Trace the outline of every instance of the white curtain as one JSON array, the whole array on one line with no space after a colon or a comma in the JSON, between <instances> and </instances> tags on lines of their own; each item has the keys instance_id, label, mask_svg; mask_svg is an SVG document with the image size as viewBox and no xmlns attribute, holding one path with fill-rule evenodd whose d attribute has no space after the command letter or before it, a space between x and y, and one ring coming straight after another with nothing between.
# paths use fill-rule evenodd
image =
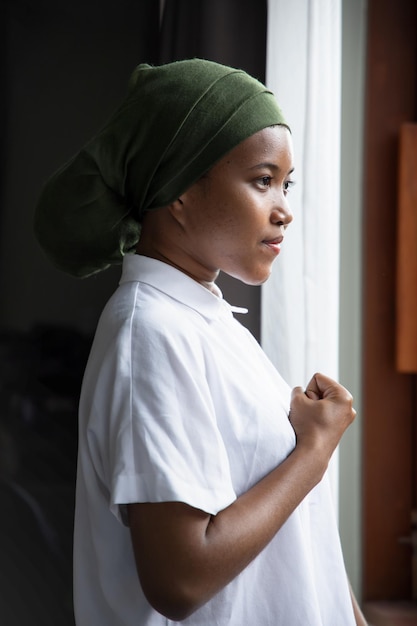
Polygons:
<instances>
[{"instance_id":1,"label":"white curtain","mask_svg":"<svg viewBox=\"0 0 417 626\"><path fill-rule=\"evenodd\" d=\"M305 385L316 371L338 378L339 257L340 149L341 85L341 0L268 0L267 79L267 84L275 94L292 131L295 157L294 185L289 197L295 220L288 228L281 255L275 262L272 276L262 288L261 340L264 349L290 386ZM337 454L333 460L332 474L334 495L337 500Z\"/></svg>"}]
</instances>

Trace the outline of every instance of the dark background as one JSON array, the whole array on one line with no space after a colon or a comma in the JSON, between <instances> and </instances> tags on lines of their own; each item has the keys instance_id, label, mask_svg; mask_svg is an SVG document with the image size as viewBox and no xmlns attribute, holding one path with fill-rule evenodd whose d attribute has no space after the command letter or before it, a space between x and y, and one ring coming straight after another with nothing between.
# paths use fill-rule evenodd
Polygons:
<instances>
[{"instance_id":1,"label":"dark background","mask_svg":"<svg viewBox=\"0 0 417 626\"><path fill-rule=\"evenodd\" d=\"M139 62L156 63L199 56L242 68L263 81L265 77L266 31L266 0L166 0L163 18L158 0L73 0L69 3L52 0L3 0L0 4L0 75L2 88L0 130L0 497L3 506L0 524L0 623L4 626L72 626L72 534L77 441L77 406L81 379L97 319L106 300L119 282L119 267L85 280L76 280L57 271L46 261L32 233L33 209L44 180L97 131L125 95L129 75ZM219 283L227 299L236 305L249 306L250 312L242 321L259 337L259 288L249 287L223 276Z\"/></svg>"}]
</instances>

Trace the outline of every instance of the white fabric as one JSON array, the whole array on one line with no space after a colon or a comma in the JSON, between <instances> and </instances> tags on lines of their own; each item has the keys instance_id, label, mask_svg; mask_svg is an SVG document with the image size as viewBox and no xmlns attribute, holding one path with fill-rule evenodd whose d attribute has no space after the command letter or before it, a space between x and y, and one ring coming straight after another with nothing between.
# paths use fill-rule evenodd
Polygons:
<instances>
[{"instance_id":1,"label":"white fabric","mask_svg":"<svg viewBox=\"0 0 417 626\"><path fill-rule=\"evenodd\" d=\"M172 623L151 608L141 592L137 577L128 528L122 524L124 503L140 501L182 501L215 515L285 459L295 445L295 435L287 417L289 406L289 389L248 331L234 318L232 306L174 268L146 257L126 256L120 287L107 305L100 320L84 378L80 408L80 430L74 546L76 626L158 626ZM265 550L227 587L183 623L188 625L347 626L355 624L328 485L326 478L295 511Z\"/></svg>"},{"instance_id":2,"label":"white fabric","mask_svg":"<svg viewBox=\"0 0 417 626\"><path fill-rule=\"evenodd\" d=\"M262 346L289 385L305 385L317 370L338 379L339 339L339 295L340 157L341 77L341 0L268 0L267 73L267 84L276 95L292 131L294 144L296 185L291 191L289 199L295 218L288 230L279 261L275 263L271 277L262 288L261 323ZM337 454L333 457L332 478L334 496L337 501Z\"/></svg>"}]
</instances>

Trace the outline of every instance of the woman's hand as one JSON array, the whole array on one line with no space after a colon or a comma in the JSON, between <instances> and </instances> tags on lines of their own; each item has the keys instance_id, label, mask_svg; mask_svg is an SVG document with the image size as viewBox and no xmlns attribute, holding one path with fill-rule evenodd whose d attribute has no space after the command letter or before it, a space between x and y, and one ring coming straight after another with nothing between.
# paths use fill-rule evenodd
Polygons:
<instances>
[{"instance_id":1,"label":"woman's hand","mask_svg":"<svg viewBox=\"0 0 417 626\"><path fill-rule=\"evenodd\" d=\"M353 401L351 394L341 385L335 381L317 372L310 381L305 391L300 387L294 388L292 394L290 420L297 436L297 447L301 447L307 451L318 452L325 462L329 460L347 427L351 424L357 413L352 405Z\"/></svg>"}]
</instances>

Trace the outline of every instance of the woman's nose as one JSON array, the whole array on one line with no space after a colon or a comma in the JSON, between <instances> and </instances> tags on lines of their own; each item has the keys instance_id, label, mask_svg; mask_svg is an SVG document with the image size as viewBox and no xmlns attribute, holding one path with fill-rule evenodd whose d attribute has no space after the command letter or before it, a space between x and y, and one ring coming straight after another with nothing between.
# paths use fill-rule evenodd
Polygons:
<instances>
[{"instance_id":1,"label":"woman's nose","mask_svg":"<svg viewBox=\"0 0 417 626\"><path fill-rule=\"evenodd\" d=\"M286 229L290 223L291 223L293 219L293 215L288 202L285 198L275 207L271 216L271 220L276 224L284 226Z\"/></svg>"}]
</instances>

